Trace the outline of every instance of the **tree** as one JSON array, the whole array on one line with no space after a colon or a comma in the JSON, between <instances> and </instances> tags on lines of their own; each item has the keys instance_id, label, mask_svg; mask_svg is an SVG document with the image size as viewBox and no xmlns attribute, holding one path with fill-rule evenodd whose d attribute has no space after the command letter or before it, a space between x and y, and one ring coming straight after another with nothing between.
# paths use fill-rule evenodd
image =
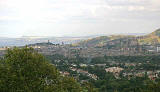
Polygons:
<instances>
[{"instance_id":1,"label":"tree","mask_svg":"<svg viewBox=\"0 0 160 92\"><path fill-rule=\"evenodd\" d=\"M39 54L31 48L26 48L28 47L24 48L18 48L8 49L7 53L6 54L2 60L0 60L0 92L80 92L81 90L80 84L76 82L73 78L69 77L62 77L59 72L54 65L47 62L45 58L40 54Z\"/></svg>"},{"instance_id":2,"label":"tree","mask_svg":"<svg viewBox=\"0 0 160 92\"><path fill-rule=\"evenodd\" d=\"M84 82L83 85L84 89L85 89L89 92L98 92L98 89L95 89L93 85L94 84L92 84L88 82Z\"/></svg>"}]
</instances>

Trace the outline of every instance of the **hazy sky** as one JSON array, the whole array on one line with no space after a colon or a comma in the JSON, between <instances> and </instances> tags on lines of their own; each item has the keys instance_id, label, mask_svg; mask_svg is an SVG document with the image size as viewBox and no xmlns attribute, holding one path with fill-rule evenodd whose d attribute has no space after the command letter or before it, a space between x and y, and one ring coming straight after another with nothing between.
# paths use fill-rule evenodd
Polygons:
<instances>
[{"instance_id":1,"label":"hazy sky","mask_svg":"<svg viewBox=\"0 0 160 92\"><path fill-rule=\"evenodd\" d=\"M80 36L91 35L104 34L125 33L147 33L151 32L160 27L160 0L0 0L0 37L9 37L32 36Z\"/></svg>"}]
</instances>

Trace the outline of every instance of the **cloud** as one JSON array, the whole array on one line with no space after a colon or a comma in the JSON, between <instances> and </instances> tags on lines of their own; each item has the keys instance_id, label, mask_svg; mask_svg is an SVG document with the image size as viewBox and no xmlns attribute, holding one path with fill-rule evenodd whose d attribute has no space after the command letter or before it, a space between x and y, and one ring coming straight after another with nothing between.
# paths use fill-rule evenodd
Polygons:
<instances>
[{"instance_id":1,"label":"cloud","mask_svg":"<svg viewBox=\"0 0 160 92\"><path fill-rule=\"evenodd\" d=\"M97 19L101 17L102 18L107 17L105 16L109 17L113 15L120 15L125 12L126 13L133 11L133 12L136 11L148 12L155 11L155 12L160 10L158 7L157 2L158 4L159 0L91 0L93 1L87 0L88 1L84 0L13 0L1 0L3 8L9 10L7 11L12 11L12 14L16 15L16 17L20 17L21 19L28 20L32 20L39 21L37 20L44 21L42 20L49 21L53 21L57 20L63 21L61 20L71 19L73 16L75 20L75 17L84 19L89 18L89 17L93 19L93 18ZM9 14L5 16L10 16L10 13L7 13ZM147 5L151 4L150 5L150 6Z\"/></svg>"},{"instance_id":2,"label":"cloud","mask_svg":"<svg viewBox=\"0 0 160 92\"><path fill-rule=\"evenodd\" d=\"M0 23L3 24L7 23L4 28L4 24L3 26L3 30L10 30L6 27L11 27L15 30L20 30L18 24L12 23L18 21L22 29L24 31L19 33L23 33L28 34L35 30L34 34L38 33L38 31L40 36L40 32L47 35L47 31L49 33L55 33L57 35L61 34L65 34L66 32L65 30L70 30L67 32L71 33L73 33L75 29L76 30L80 31L80 29L82 29L89 33L89 30L98 29L104 30L107 29L112 29L112 27L118 26L120 25L116 23L126 23L131 27L132 25L136 25L139 23L143 23L148 26L151 23L146 23L151 21L155 28L159 22L160 16L160 0L0 0ZM59 30L62 32L53 31L54 30ZM92 28L86 28L90 26L94 27ZM42 32L42 31L46 29L46 32ZM98 33L99 32L95 30L95 34L96 32ZM10 25L14 25L16 27L14 27ZM56 25L56 27L54 26L52 25ZM84 32L80 32L81 34ZM153 29L153 26L152 28L149 29ZM104 25L106 24L107 26Z\"/></svg>"}]
</instances>

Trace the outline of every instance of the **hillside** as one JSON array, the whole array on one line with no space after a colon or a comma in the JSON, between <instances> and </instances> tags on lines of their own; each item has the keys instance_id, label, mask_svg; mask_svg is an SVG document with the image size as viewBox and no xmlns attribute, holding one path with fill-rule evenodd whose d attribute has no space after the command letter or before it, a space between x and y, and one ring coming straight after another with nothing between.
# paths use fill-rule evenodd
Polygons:
<instances>
[{"instance_id":1,"label":"hillside","mask_svg":"<svg viewBox=\"0 0 160 92\"><path fill-rule=\"evenodd\" d=\"M102 36L94 38L79 42L79 43L73 45L76 46L86 46L88 47L93 46L101 46L99 47L106 45L107 43L115 40L126 39L135 37L136 36L126 35L113 35L109 36Z\"/></svg>"},{"instance_id":2,"label":"hillside","mask_svg":"<svg viewBox=\"0 0 160 92\"><path fill-rule=\"evenodd\" d=\"M105 46L109 43L113 43L118 46L120 45L120 42L124 42L128 44L133 43L135 43L132 45L136 45L137 43L134 41L138 41L138 44L144 45L146 44L148 45L152 45L159 44L160 42L160 29L157 29L157 30L149 34L141 36L138 36L134 35L136 36L130 35L116 35L106 36L102 36L86 40L80 42L72 45L77 46L85 46L89 47L94 46L101 46L99 47ZM119 43L116 42L119 41Z\"/></svg>"},{"instance_id":3,"label":"hillside","mask_svg":"<svg viewBox=\"0 0 160 92\"><path fill-rule=\"evenodd\" d=\"M141 44L147 44L152 45L159 44L160 42L160 29L157 29L157 30L147 35L140 37L139 42Z\"/></svg>"}]
</instances>

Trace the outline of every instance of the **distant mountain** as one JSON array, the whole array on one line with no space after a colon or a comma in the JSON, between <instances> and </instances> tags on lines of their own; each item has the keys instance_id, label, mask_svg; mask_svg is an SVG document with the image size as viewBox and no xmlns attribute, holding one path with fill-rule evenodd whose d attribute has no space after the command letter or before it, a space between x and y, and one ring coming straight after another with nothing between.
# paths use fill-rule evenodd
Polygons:
<instances>
[{"instance_id":1,"label":"distant mountain","mask_svg":"<svg viewBox=\"0 0 160 92\"><path fill-rule=\"evenodd\" d=\"M112 43L118 46L120 45L120 42L124 42L130 44L130 43L134 43L134 45L138 44L142 44L140 45L145 44L149 45L153 44L151 45L159 44L160 42L160 29L157 29L157 30L149 34L141 35L119 35L103 36L97 37L83 41L81 41L75 44L72 45L75 46L85 46L89 47L94 46L98 46L102 47L107 45L108 43ZM131 42L126 42L129 41Z\"/></svg>"},{"instance_id":2,"label":"distant mountain","mask_svg":"<svg viewBox=\"0 0 160 92\"><path fill-rule=\"evenodd\" d=\"M157 29L157 30L150 34L155 35L159 37L160 37L160 29Z\"/></svg>"},{"instance_id":3,"label":"distant mountain","mask_svg":"<svg viewBox=\"0 0 160 92\"><path fill-rule=\"evenodd\" d=\"M108 42L120 39L123 39L132 38L136 36L128 35L112 35L110 36L102 36L94 38L79 42L73 45L78 46L85 46L89 47L94 46L103 46L107 44Z\"/></svg>"},{"instance_id":4,"label":"distant mountain","mask_svg":"<svg viewBox=\"0 0 160 92\"><path fill-rule=\"evenodd\" d=\"M160 29L157 29L157 30L147 35L141 36L141 39L139 39L140 44L159 44L160 42Z\"/></svg>"},{"instance_id":5,"label":"distant mountain","mask_svg":"<svg viewBox=\"0 0 160 92\"><path fill-rule=\"evenodd\" d=\"M160 29L157 29L157 30L151 33L152 34L136 33L123 34L115 35L109 35L105 36L99 35L86 36L76 37L66 37L68 36L62 37L54 37L38 36L25 36L18 38L14 38L0 37L0 47L5 46L23 46L25 45L39 43L48 42L48 40L52 43L57 44L57 43L61 44L63 42L65 44L73 44L73 46L104 46L108 44L108 42L112 42L112 41L114 42L116 40L125 40L126 42L126 39L136 39L134 38L138 39L139 44L159 44L160 42Z\"/></svg>"}]
</instances>

